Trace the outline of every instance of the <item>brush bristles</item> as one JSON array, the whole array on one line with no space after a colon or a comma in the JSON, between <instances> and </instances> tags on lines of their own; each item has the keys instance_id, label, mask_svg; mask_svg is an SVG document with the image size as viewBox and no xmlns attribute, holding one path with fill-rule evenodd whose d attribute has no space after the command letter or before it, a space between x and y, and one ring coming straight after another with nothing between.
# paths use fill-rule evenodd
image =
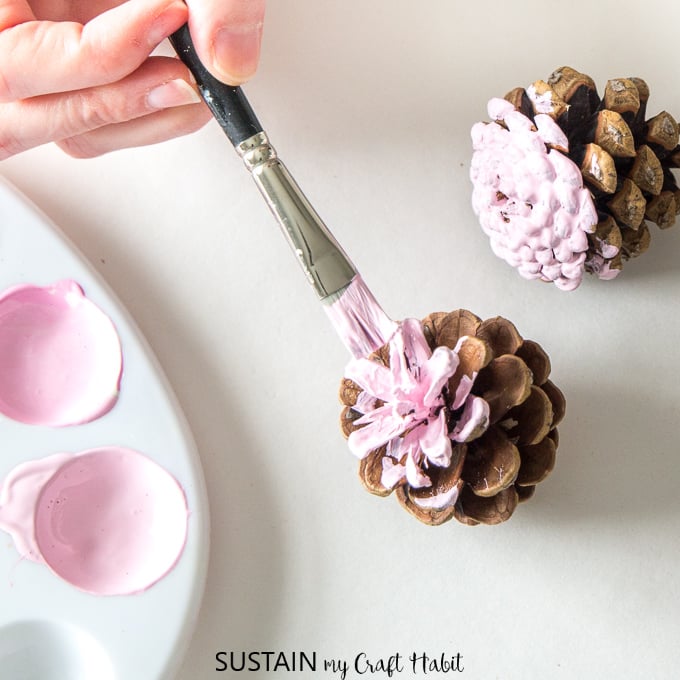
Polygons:
<instances>
[{"instance_id":1,"label":"brush bristles","mask_svg":"<svg viewBox=\"0 0 680 680\"><path fill-rule=\"evenodd\" d=\"M388 342L397 328L397 324L388 317L364 282L361 276L357 274L346 288L342 290L331 304L323 305L326 312L339 336L354 358L365 357Z\"/></svg>"}]
</instances>

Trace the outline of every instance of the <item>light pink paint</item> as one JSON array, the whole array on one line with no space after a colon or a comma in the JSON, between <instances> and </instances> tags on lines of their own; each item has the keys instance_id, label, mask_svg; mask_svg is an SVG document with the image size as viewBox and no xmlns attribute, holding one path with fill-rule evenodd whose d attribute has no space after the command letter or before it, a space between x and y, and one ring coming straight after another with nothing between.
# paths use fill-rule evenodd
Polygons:
<instances>
[{"instance_id":1,"label":"light pink paint","mask_svg":"<svg viewBox=\"0 0 680 680\"><path fill-rule=\"evenodd\" d=\"M487 429L489 421L489 406L485 400L470 393L477 374L462 376L452 396L451 411L446 406L444 390L452 390L451 381L460 363L459 352L470 338L463 336L453 350L442 345L432 351L425 337L421 322L414 319L404 319L389 342L389 367L368 358L354 358L345 369L345 376L355 382L362 390L362 395L353 408L363 414L354 423L359 426L349 435L348 444L351 452L361 459L382 446L386 446L381 483L388 489L404 481L412 488L430 487L432 483L427 471L433 467L447 468L452 462L452 441L461 442ZM453 489L446 497L439 498L436 502L454 504L457 496ZM458 420L450 431L452 412L460 412Z\"/></svg>"},{"instance_id":2,"label":"light pink paint","mask_svg":"<svg viewBox=\"0 0 680 680\"><path fill-rule=\"evenodd\" d=\"M0 487L0 528L10 533L20 554L27 559L46 564L53 572L77 588L98 595L115 595L132 594L146 590L168 573L179 559L186 541L188 512L184 492L173 476L149 458L131 449L116 447L106 447L74 454L62 453L24 463L13 469Z\"/></svg>"},{"instance_id":3,"label":"light pink paint","mask_svg":"<svg viewBox=\"0 0 680 680\"><path fill-rule=\"evenodd\" d=\"M484 231L489 236L493 252L516 268L524 278L550 281L563 290L572 290L579 286L586 268L587 251L589 246L587 234L594 231L599 219L590 191L584 187L580 168L564 154L568 149L568 140L557 124L546 114L552 110L552 102L548 96L545 100L533 98L539 112L532 121L514 108L511 103L501 99L491 99L487 111L494 122L474 124L471 132L474 150L470 172L473 188L472 204ZM600 272L600 278L612 278L604 266Z\"/></svg>"},{"instance_id":4,"label":"light pink paint","mask_svg":"<svg viewBox=\"0 0 680 680\"><path fill-rule=\"evenodd\" d=\"M331 304L323 306L326 312L339 336L354 358L361 358L367 356L387 343L397 329L397 324L388 317L364 282L361 276L357 274L343 291L338 299Z\"/></svg>"},{"instance_id":5,"label":"light pink paint","mask_svg":"<svg viewBox=\"0 0 680 680\"><path fill-rule=\"evenodd\" d=\"M85 297L79 285L70 279L43 287L27 284L13 287L0 294L0 412L15 420L29 424L61 427L89 422L107 413L116 403L122 369L122 356L119 338L111 320L93 303Z\"/></svg>"}]
</instances>

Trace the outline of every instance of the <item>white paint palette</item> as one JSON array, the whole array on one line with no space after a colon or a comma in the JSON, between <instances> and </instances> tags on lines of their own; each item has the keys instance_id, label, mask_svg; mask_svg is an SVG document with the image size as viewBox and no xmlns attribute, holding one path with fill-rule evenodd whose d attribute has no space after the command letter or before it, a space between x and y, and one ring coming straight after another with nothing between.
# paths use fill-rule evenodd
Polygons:
<instances>
[{"instance_id":1,"label":"white paint palette","mask_svg":"<svg viewBox=\"0 0 680 680\"><path fill-rule=\"evenodd\" d=\"M184 490L189 511L187 542L175 567L150 589L136 595L96 596L78 590L41 564L21 558L9 534L0 533L0 677L15 680L122 680L169 680L179 666L197 617L206 576L209 539L208 513L205 486L197 452L185 420L154 358L129 316L91 267L49 220L5 182L0 180L0 290L27 283L44 286L68 279L78 282L89 299L113 321L121 342L124 365L118 401L108 413L84 425L53 427L25 424L0 415L0 480L21 463L60 453L73 453L103 447L128 447L146 455L173 476Z\"/></svg>"}]
</instances>

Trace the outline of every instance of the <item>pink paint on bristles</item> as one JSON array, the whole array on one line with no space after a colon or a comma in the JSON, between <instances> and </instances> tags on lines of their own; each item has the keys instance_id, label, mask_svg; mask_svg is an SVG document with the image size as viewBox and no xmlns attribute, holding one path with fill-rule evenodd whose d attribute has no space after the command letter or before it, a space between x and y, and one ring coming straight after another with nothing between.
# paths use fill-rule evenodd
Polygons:
<instances>
[{"instance_id":1,"label":"pink paint on bristles","mask_svg":"<svg viewBox=\"0 0 680 680\"><path fill-rule=\"evenodd\" d=\"M331 305L323 305L326 312L339 336L354 358L364 358L390 341L397 328L397 324L387 316L358 273Z\"/></svg>"}]
</instances>

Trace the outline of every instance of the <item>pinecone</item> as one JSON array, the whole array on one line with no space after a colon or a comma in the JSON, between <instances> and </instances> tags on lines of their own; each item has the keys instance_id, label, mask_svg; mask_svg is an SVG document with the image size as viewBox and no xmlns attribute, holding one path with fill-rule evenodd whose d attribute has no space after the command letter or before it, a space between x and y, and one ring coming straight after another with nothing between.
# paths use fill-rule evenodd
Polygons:
<instances>
[{"instance_id":1,"label":"pinecone","mask_svg":"<svg viewBox=\"0 0 680 680\"><path fill-rule=\"evenodd\" d=\"M483 130L488 125L479 123L472 129L475 153L471 175L474 184L473 205L496 253L518 268L525 277L553 281L562 289L573 289L579 284L584 270L606 279L616 277L625 261L644 252L649 247L650 233L646 219L664 229L673 225L680 210L680 190L671 168L680 166L679 125L666 110L646 120L649 87L640 78L621 78L608 81L601 99L592 78L566 66L557 70L545 81L537 81L527 88L515 88L504 97L514 108L505 110L499 100L490 101L489 113L503 132ZM519 140L517 118L529 121L534 146L526 152L527 131L522 130ZM499 153L506 157L509 147L525 145L526 154L517 159L499 160ZM584 182L578 187L572 166L565 166L558 153L573 161ZM577 192L583 186L588 190L590 202ZM557 131L546 122L548 118L557 124ZM551 158L553 167L545 167L545 160ZM536 153L542 153L545 158L537 162ZM550 192L549 184L562 189ZM512 175L510 182L502 174Z\"/></svg>"},{"instance_id":2,"label":"pinecone","mask_svg":"<svg viewBox=\"0 0 680 680\"><path fill-rule=\"evenodd\" d=\"M548 356L536 342L522 339L511 321L498 317L483 321L466 309L448 313L432 313L420 322L424 339L433 355L443 347L456 350L459 362L443 390L440 408L445 410L448 436L454 440L448 465L425 461L421 465L429 483L413 482L423 477L409 475L407 455L392 441L370 451L360 461L359 476L366 489L379 496L388 496L394 489L401 505L419 520L430 525L439 525L453 518L468 525L501 523L511 516L518 503L531 497L537 484L553 469L558 441L556 426L564 416L565 402L562 393L549 379L550 363ZM362 413L376 413L385 403L378 399L367 412L367 392L346 376L341 383L340 400L345 405L340 418L343 434L350 439L363 428ZM397 356L387 344L368 358L386 368ZM485 419L476 419L476 427L461 425L467 412L473 412L480 401L486 406ZM407 473L393 485L387 482L396 468L406 468ZM465 409L458 402L466 384L470 392ZM408 432L395 439L401 444L408 436ZM394 450L400 450L401 459L395 459Z\"/></svg>"}]
</instances>

